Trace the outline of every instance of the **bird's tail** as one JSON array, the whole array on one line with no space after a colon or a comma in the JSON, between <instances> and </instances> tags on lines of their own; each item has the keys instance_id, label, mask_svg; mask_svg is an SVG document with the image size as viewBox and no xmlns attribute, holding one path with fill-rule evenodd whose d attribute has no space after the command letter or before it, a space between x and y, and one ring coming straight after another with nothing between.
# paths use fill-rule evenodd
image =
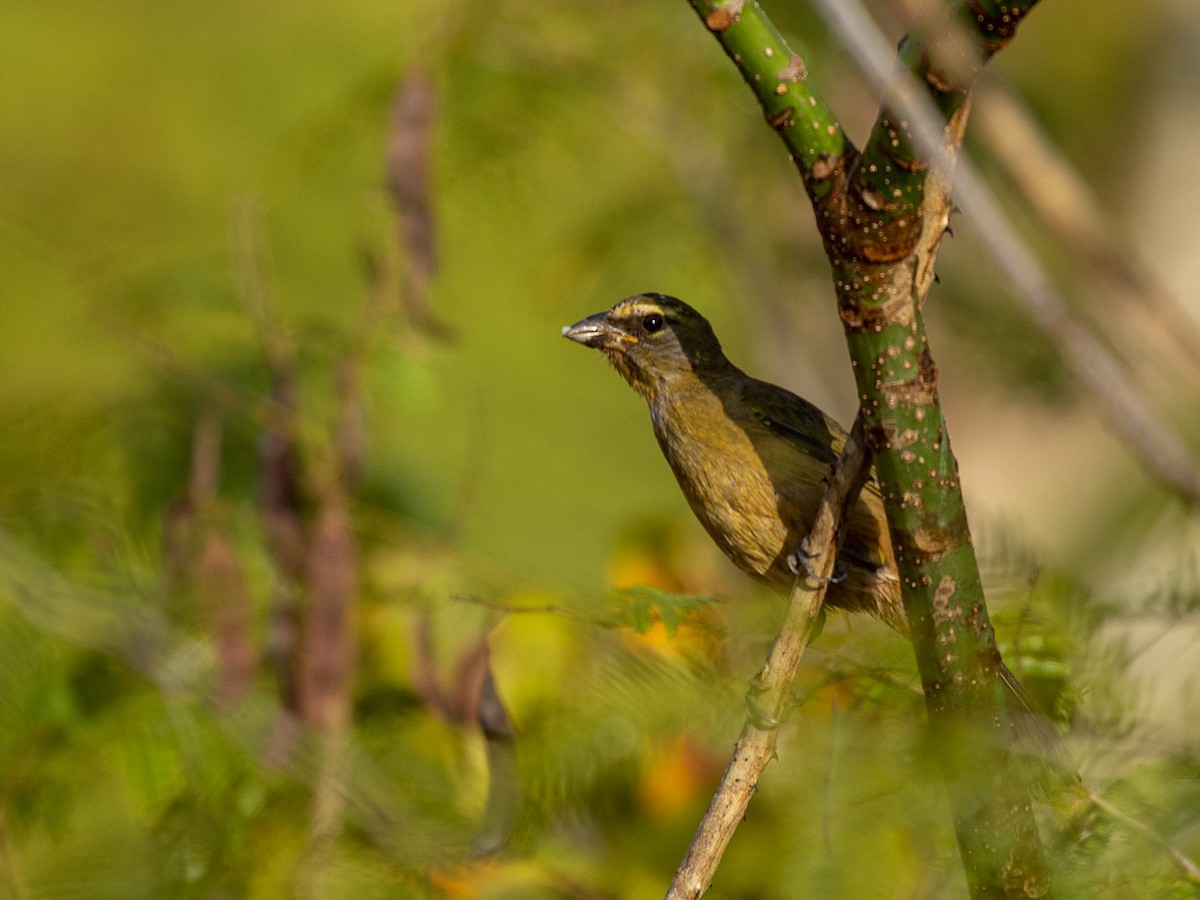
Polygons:
<instances>
[{"instance_id":1,"label":"bird's tail","mask_svg":"<svg viewBox=\"0 0 1200 900\"><path fill-rule=\"evenodd\" d=\"M1014 748L1021 756L1030 759L1038 773L1035 780L1044 792L1048 792L1052 782L1056 779L1069 783L1080 782L1080 777L1070 758L1061 736L1053 721L1038 710L1022 684L1013 672L1001 662L999 676L1007 691L1007 703L1013 730Z\"/></svg>"}]
</instances>

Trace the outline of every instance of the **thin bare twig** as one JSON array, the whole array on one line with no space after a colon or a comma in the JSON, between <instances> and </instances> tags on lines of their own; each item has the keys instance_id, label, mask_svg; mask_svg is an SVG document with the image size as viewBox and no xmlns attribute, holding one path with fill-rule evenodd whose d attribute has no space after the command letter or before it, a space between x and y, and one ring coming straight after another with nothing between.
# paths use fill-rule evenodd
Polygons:
<instances>
[{"instance_id":1,"label":"thin bare twig","mask_svg":"<svg viewBox=\"0 0 1200 900\"><path fill-rule=\"evenodd\" d=\"M842 524L868 474L868 460L861 418L857 419L843 452L830 472L829 483L804 546L813 576L797 579L783 622L764 666L753 682L747 704L753 706L719 786L668 891L666 900L693 900L705 893L737 825L742 821L763 769L775 755L778 727L784 720L791 702L790 687L806 647L816 631L827 585L834 569Z\"/></svg>"},{"instance_id":2,"label":"thin bare twig","mask_svg":"<svg viewBox=\"0 0 1200 900\"><path fill-rule=\"evenodd\" d=\"M1156 360L1167 353L1195 389L1200 383L1200 332L1167 287L1118 236L1094 192L1040 126L1033 114L1012 90L993 84L980 87L976 124L990 154L1002 165L1025 202L1090 268L1104 277L1112 292L1129 301L1117 327L1134 317L1155 346L1153 352L1143 350L1139 358Z\"/></svg>"},{"instance_id":3,"label":"thin bare twig","mask_svg":"<svg viewBox=\"0 0 1200 900\"><path fill-rule=\"evenodd\" d=\"M982 245L1009 281L1035 323L1054 341L1065 361L1109 423L1148 468L1164 484L1200 503L1200 464L1184 442L1147 409L1106 347L1072 317L1070 310L1033 253L1019 235L984 182L964 157L956 166L949 165L942 147L945 126L921 87L911 77L893 68L894 51L856 0L815 0L815 7L859 63L867 77L885 97L885 104L902 115L914 143L930 161L952 173L953 196L975 221Z\"/></svg>"},{"instance_id":4,"label":"thin bare twig","mask_svg":"<svg viewBox=\"0 0 1200 900\"><path fill-rule=\"evenodd\" d=\"M1085 794L1089 802L1129 828L1138 833L1165 851L1188 880L1195 884L1200 884L1200 865L1173 846L1168 841L1149 826L1114 806L1108 801L1093 790L1088 789Z\"/></svg>"}]
</instances>

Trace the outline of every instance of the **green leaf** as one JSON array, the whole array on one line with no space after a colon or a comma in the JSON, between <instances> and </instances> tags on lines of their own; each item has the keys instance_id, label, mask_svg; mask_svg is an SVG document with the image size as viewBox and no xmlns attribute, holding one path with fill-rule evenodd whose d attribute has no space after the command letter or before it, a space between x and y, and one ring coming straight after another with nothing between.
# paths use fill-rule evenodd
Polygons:
<instances>
[{"instance_id":1,"label":"green leaf","mask_svg":"<svg viewBox=\"0 0 1200 900\"><path fill-rule=\"evenodd\" d=\"M625 604L619 616L619 624L633 628L640 633L646 633L658 622L662 623L669 635L674 635L678 627L689 617L716 602L714 598L700 595L674 594L659 588L645 585L635 585L620 592Z\"/></svg>"}]
</instances>

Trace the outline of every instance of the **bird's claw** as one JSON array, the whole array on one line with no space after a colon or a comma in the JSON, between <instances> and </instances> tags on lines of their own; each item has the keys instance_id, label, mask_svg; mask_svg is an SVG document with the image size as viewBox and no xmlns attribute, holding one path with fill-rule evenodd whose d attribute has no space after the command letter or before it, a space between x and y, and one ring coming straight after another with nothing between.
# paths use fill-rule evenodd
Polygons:
<instances>
[{"instance_id":1,"label":"bird's claw","mask_svg":"<svg viewBox=\"0 0 1200 900\"><path fill-rule=\"evenodd\" d=\"M806 536L801 542L797 550L787 556L786 563L790 571L795 575L800 575L802 571L806 577L816 584L820 585L839 584L845 581L848 577L848 568L843 560L837 558L833 573L827 578L818 575L814 570L810 562L813 555L808 546L808 540Z\"/></svg>"}]
</instances>

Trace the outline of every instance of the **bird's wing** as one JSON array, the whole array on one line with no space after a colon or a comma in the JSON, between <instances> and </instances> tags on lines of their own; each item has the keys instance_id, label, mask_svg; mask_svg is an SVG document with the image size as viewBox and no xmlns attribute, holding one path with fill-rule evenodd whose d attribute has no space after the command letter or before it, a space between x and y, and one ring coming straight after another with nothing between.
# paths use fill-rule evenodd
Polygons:
<instances>
[{"instance_id":1,"label":"bird's wing","mask_svg":"<svg viewBox=\"0 0 1200 900\"><path fill-rule=\"evenodd\" d=\"M781 387L749 378L743 390L743 400L751 413L773 431L799 447L803 452L817 460L831 464L846 442L846 432L840 425L808 401Z\"/></svg>"},{"instance_id":2,"label":"bird's wing","mask_svg":"<svg viewBox=\"0 0 1200 900\"><path fill-rule=\"evenodd\" d=\"M810 456L830 466L846 444L847 432L841 425L813 404L782 387L755 379L748 379L742 398L753 415L782 437L800 446ZM871 475L864 485L863 491L883 497L872 467Z\"/></svg>"}]
</instances>

